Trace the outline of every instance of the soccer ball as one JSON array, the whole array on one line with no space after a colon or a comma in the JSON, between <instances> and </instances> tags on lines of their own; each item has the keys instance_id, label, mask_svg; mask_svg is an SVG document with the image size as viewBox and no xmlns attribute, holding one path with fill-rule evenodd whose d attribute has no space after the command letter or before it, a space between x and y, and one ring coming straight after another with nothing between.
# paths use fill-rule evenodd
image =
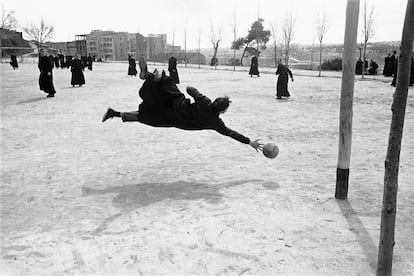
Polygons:
<instances>
[{"instance_id":1,"label":"soccer ball","mask_svg":"<svg viewBox=\"0 0 414 276\"><path fill-rule=\"evenodd\" d=\"M263 153L265 157L273 159L274 158L278 155L279 152L279 148L273 143L268 143L263 146Z\"/></svg>"}]
</instances>

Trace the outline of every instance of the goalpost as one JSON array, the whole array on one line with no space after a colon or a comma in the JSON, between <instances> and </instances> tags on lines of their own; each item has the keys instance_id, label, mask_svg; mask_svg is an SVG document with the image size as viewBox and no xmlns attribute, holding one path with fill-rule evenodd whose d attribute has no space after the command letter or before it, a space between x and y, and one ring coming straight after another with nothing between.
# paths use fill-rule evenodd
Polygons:
<instances>
[{"instance_id":1,"label":"goalpost","mask_svg":"<svg viewBox=\"0 0 414 276\"><path fill-rule=\"evenodd\" d=\"M387 155L385 162L383 201L381 216L381 223L377 270L377 276L392 275L392 270L393 250L395 243L394 235L395 233L395 224L397 205L398 178L399 158L400 154L408 89L410 70L410 64L414 40L414 0L407 0L407 6L401 42L401 51L399 56L397 84L393 99L392 108L392 118L388 143ZM352 131L353 100L356 44L358 28L359 0L348 0L346 11L346 23L344 45L340 113L339 147L335 198L343 200L347 200L348 189Z\"/></svg>"},{"instance_id":2,"label":"goalpost","mask_svg":"<svg viewBox=\"0 0 414 276\"><path fill-rule=\"evenodd\" d=\"M23 50L30 51L29 53L33 51L33 48L29 47L17 47L1 46L0 49L0 62L3 63L3 53L8 50ZM18 57L20 57L20 62L23 62L23 56L26 54L14 54ZM9 62L9 60L6 61Z\"/></svg>"}]
</instances>

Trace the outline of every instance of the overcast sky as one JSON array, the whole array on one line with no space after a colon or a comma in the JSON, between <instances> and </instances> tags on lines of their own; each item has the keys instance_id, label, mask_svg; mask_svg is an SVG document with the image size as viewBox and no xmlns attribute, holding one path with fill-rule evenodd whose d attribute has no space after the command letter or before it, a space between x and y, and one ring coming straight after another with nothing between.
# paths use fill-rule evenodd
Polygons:
<instances>
[{"instance_id":1,"label":"overcast sky","mask_svg":"<svg viewBox=\"0 0 414 276\"><path fill-rule=\"evenodd\" d=\"M270 23L276 24L280 36L280 26L283 19L290 12L296 19L293 43L311 44L315 37L315 20L318 13L326 13L328 24L328 31L323 42L330 43L343 43L345 19L346 0L290 0L286 1L276 0L136 0L99 1L95 0L72 0L68 1L52 0L1 0L5 10L13 10L21 27L31 23L38 23L42 17L46 23L51 24L56 28L52 41L67 41L74 40L74 34L86 34L95 29L119 31L124 31L132 33L138 32L144 35L163 33L167 34L167 42L171 44L175 32L175 45L184 45L184 33L187 28L187 48L192 49L198 47L198 37L201 30L201 48L210 48L211 27L213 23L216 30L221 29L222 37L222 48L230 47L233 36L232 27L234 15L236 13L238 36L246 36L250 26L259 16L264 19L265 28L270 29ZM407 1L403 0L369 0L368 3L374 3L375 11L375 35L372 41L387 41L400 40ZM364 0L361 0L361 9Z\"/></svg>"}]
</instances>

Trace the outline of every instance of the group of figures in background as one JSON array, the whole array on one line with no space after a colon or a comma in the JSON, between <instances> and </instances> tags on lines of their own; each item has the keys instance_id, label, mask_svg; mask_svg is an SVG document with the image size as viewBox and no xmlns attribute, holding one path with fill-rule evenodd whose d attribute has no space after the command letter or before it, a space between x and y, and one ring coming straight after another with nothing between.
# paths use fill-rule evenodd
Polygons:
<instances>
[{"instance_id":1,"label":"group of figures in background","mask_svg":"<svg viewBox=\"0 0 414 276\"><path fill-rule=\"evenodd\" d=\"M391 57L389 52L386 58L385 56L385 60L383 74L386 77L393 77L393 79L391 83L391 85L395 87L398 73L398 57L396 57L397 52L393 50L393 55L392 53ZM413 52L411 59L411 71L409 83L410 86L413 86L414 82L414 54Z\"/></svg>"},{"instance_id":2,"label":"group of figures in background","mask_svg":"<svg viewBox=\"0 0 414 276\"><path fill-rule=\"evenodd\" d=\"M292 82L294 81L292 72L291 71L285 64L284 65L280 59L275 74L279 75L277 80L276 91L276 98L278 99L282 99L282 97L289 98L290 94L288 90L288 86L289 76ZM258 62L258 58L257 56L253 56L251 60L250 68L249 73L250 77L251 77L255 76L260 77L260 73L258 67L259 67Z\"/></svg>"},{"instance_id":3,"label":"group of figures in background","mask_svg":"<svg viewBox=\"0 0 414 276\"><path fill-rule=\"evenodd\" d=\"M383 75L386 77L393 77L391 84L394 88L396 85L397 76L398 68L398 62L397 51L393 51L393 54L388 53L387 57L385 57L384 62ZM355 72L358 75L362 75L363 71L369 75L377 75L379 66L376 62L371 59L369 65L366 59L364 64L360 57L356 63L356 67ZM411 58L411 72L409 85L412 86L414 83L414 54Z\"/></svg>"},{"instance_id":4,"label":"group of figures in background","mask_svg":"<svg viewBox=\"0 0 414 276\"><path fill-rule=\"evenodd\" d=\"M71 68L71 84L74 88L75 85L82 86L85 82L84 70L86 67L92 72L92 68L94 59L90 54L88 57L82 57L77 53L73 59L72 56L66 56L66 61L64 55L57 55L55 56L51 55L47 56L47 50L41 49L39 53L39 58L38 67L40 71L39 81L39 85L40 89L47 94L47 97L53 97L56 93L53 82L53 68Z\"/></svg>"},{"instance_id":5,"label":"group of figures in background","mask_svg":"<svg viewBox=\"0 0 414 276\"><path fill-rule=\"evenodd\" d=\"M91 72L95 58L90 55L81 57L78 53L74 58L69 55L65 56L61 54L47 56L46 51L41 48L39 59L38 67L40 71L39 84L40 89L49 95L46 97L54 97L56 92L53 83L53 68L71 68L71 84L74 88L76 85L81 86L85 84L84 68L88 68ZM289 77L293 82L293 74L289 68L279 60L276 72L278 76L276 87L276 99L289 98L290 94L288 88ZM394 50L392 56L389 52L385 60L383 74L386 77L393 77L391 84L395 88L398 70L398 61L397 52ZM362 74L363 71L370 75L377 75L379 66L375 61L371 59L368 66L368 60L364 65L362 59L357 59L355 72L357 75ZM176 84L180 83L177 67L177 59L172 55L168 61L168 68L169 74ZM256 76L260 77L258 58L257 56L252 56L249 73L250 77ZM133 55L129 55L128 62L128 76L137 76L136 61ZM411 87L414 83L414 54L411 58L411 72L409 84ZM10 64L14 70L19 68L16 55L11 55Z\"/></svg>"}]
</instances>

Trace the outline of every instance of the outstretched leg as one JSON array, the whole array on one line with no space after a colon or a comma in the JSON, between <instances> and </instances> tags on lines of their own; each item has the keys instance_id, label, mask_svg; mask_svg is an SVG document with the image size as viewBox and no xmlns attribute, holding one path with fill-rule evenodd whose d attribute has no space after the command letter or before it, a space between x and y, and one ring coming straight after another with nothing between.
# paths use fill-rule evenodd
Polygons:
<instances>
[{"instance_id":1,"label":"outstretched leg","mask_svg":"<svg viewBox=\"0 0 414 276\"><path fill-rule=\"evenodd\" d=\"M121 117L121 116L120 112L118 112L111 108L108 108L104 115L102 119L102 122L104 122L109 119L112 119L114 117Z\"/></svg>"}]
</instances>

